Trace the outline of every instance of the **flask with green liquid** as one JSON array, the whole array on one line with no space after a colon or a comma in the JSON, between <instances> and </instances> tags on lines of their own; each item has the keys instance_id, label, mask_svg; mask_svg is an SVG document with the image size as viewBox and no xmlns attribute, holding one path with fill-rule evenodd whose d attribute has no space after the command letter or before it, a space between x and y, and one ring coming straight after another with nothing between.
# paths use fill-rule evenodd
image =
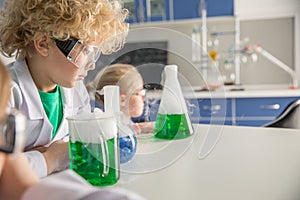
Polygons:
<instances>
[{"instance_id":1,"label":"flask with green liquid","mask_svg":"<svg viewBox=\"0 0 300 200\"><path fill-rule=\"evenodd\" d=\"M171 140L174 139L182 139L188 137L193 134L194 131L191 122L190 118L187 111L187 107L184 99L180 84L178 80L177 69L177 65L167 65L164 69L164 75L165 81L162 94L160 105L158 111L157 118L155 124L154 136L158 138Z\"/></svg>"}]
</instances>

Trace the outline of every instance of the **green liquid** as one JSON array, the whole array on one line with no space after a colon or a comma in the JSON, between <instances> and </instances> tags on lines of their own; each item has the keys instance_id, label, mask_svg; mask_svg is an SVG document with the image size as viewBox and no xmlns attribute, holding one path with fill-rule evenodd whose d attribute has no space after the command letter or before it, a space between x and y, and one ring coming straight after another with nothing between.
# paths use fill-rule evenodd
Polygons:
<instances>
[{"instance_id":1,"label":"green liquid","mask_svg":"<svg viewBox=\"0 0 300 200\"><path fill-rule=\"evenodd\" d=\"M109 171L106 175L103 173L104 169L104 165L103 160L101 144L88 144L76 141L75 143L69 142L70 167L73 170L84 178L88 182L95 186L105 186L114 184L118 181L119 177L119 153L114 153L119 151L114 149L117 148L118 142L117 138L114 138L107 141L109 162Z\"/></svg>"},{"instance_id":2,"label":"green liquid","mask_svg":"<svg viewBox=\"0 0 300 200\"><path fill-rule=\"evenodd\" d=\"M187 120L185 114L158 114L157 117L155 124L154 136L158 138L167 139L180 139L188 137L191 135L187 122Z\"/></svg>"}]
</instances>

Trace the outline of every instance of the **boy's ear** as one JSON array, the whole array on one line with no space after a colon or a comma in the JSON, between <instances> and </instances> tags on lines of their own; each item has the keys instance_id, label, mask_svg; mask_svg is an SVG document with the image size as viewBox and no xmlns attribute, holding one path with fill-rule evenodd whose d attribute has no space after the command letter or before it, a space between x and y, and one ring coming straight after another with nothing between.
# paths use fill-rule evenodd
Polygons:
<instances>
[{"instance_id":1,"label":"boy's ear","mask_svg":"<svg viewBox=\"0 0 300 200\"><path fill-rule=\"evenodd\" d=\"M37 52L41 55L45 57L49 55L49 39L46 35L38 34L34 40L34 46Z\"/></svg>"}]
</instances>

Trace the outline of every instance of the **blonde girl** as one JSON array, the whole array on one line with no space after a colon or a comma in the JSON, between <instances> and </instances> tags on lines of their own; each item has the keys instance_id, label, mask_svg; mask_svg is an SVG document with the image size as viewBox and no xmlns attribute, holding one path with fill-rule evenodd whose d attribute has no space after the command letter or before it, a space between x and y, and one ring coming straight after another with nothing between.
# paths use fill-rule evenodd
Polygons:
<instances>
[{"instance_id":1,"label":"blonde girl","mask_svg":"<svg viewBox=\"0 0 300 200\"><path fill-rule=\"evenodd\" d=\"M94 88L95 92L95 97L96 105L99 104L103 106L104 99L103 92L103 87L107 85L118 85L120 89L120 109L124 115L124 121L128 124L132 123L131 118L135 117L139 117L143 113L144 105L144 99L145 91L143 88L143 79L137 68L132 65L126 64L113 64L102 69L96 77L94 81L87 86L90 90ZM144 123L138 123L132 124L133 127L138 134L143 133L153 133L153 122L146 122Z\"/></svg>"}]
</instances>

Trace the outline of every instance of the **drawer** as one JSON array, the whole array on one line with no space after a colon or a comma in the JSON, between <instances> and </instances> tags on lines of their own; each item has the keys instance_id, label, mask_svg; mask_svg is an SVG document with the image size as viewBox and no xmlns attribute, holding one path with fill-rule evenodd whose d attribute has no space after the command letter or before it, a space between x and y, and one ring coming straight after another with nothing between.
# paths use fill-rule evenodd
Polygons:
<instances>
[{"instance_id":1,"label":"drawer","mask_svg":"<svg viewBox=\"0 0 300 200\"><path fill-rule=\"evenodd\" d=\"M237 117L250 116L275 116L275 117L281 114L288 105L299 98L300 97L280 97L276 98L272 97L273 98L240 98L234 99L236 102L236 115Z\"/></svg>"},{"instance_id":2,"label":"drawer","mask_svg":"<svg viewBox=\"0 0 300 200\"><path fill-rule=\"evenodd\" d=\"M231 103L231 99L222 99L214 98L212 99L198 99L199 109L201 118L202 117L217 117L232 116L232 111L231 113L232 108Z\"/></svg>"}]
</instances>

